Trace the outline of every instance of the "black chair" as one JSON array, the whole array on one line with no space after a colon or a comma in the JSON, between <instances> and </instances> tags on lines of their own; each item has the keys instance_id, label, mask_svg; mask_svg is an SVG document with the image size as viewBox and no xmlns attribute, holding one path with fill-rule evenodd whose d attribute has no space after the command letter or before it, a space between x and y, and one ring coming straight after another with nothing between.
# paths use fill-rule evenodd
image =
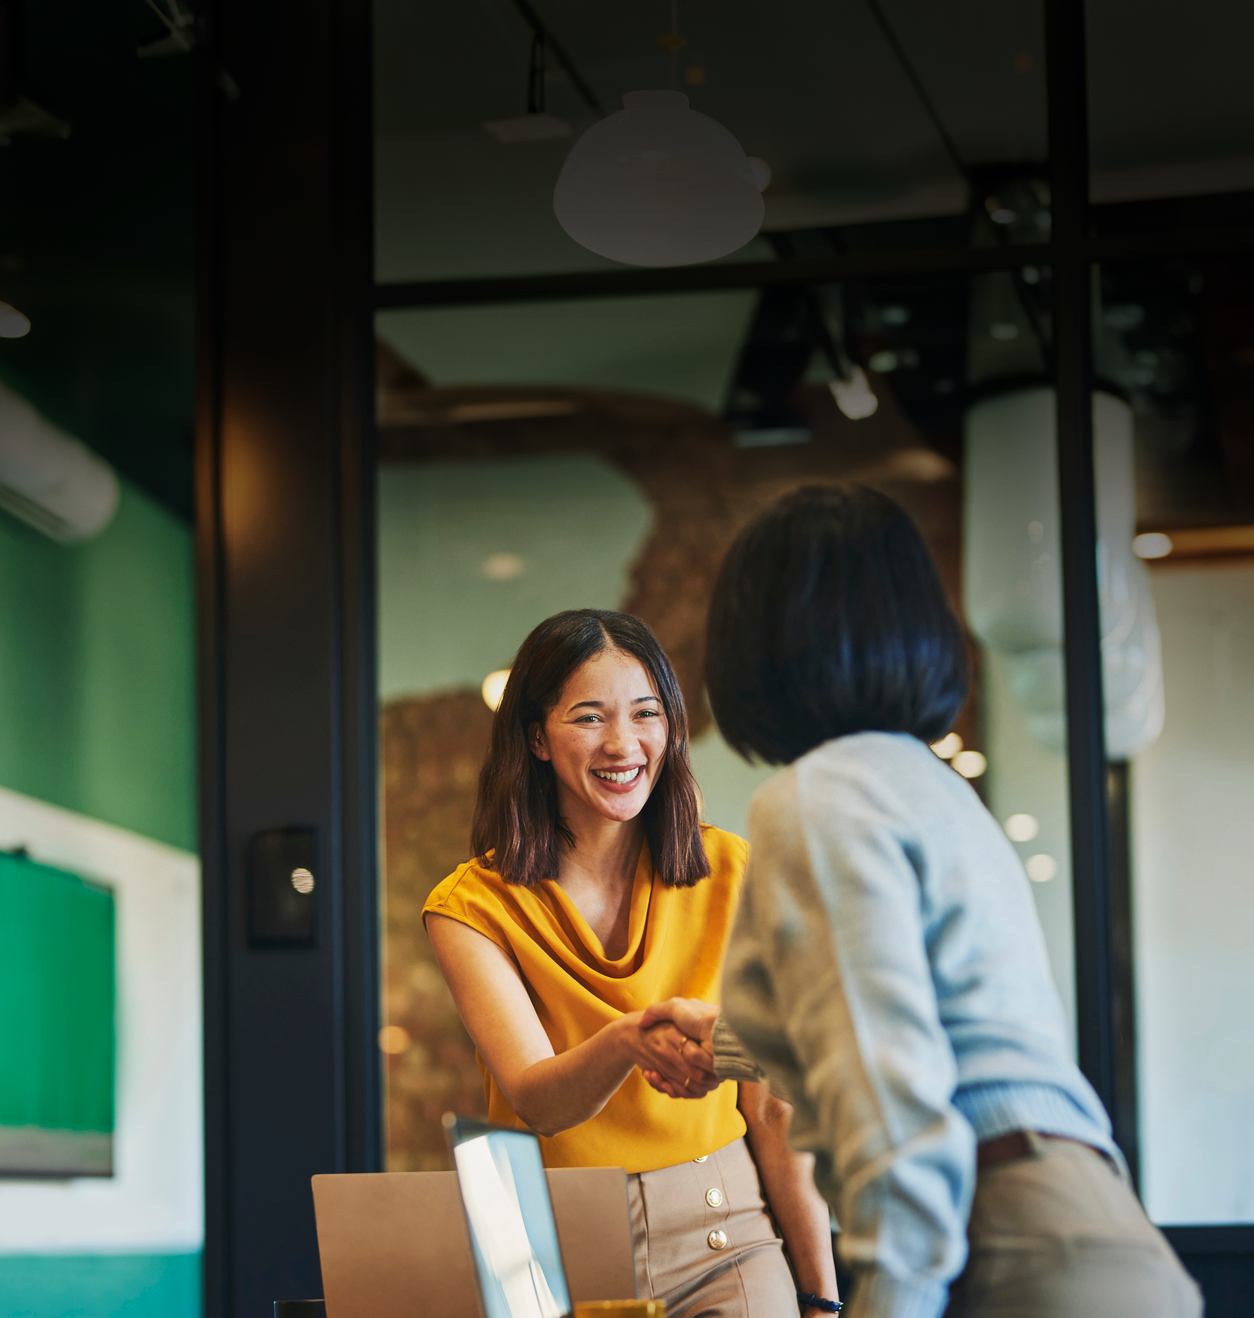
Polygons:
<instances>
[{"instance_id":1,"label":"black chair","mask_svg":"<svg viewBox=\"0 0 1254 1318\"><path fill-rule=\"evenodd\" d=\"M274 1301L274 1318L325 1318L325 1303L323 1299L310 1299L306 1300Z\"/></svg>"}]
</instances>

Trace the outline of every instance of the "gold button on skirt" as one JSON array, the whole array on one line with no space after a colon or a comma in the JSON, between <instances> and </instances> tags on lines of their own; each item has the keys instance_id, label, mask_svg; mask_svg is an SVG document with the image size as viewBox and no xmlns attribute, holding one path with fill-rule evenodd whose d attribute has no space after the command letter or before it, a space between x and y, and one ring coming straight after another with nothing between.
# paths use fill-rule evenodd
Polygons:
<instances>
[{"instance_id":1,"label":"gold button on skirt","mask_svg":"<svg viewBox=\"0 0 1254 1318\"><path fill-rule=\"evenodd\" d=\"M638 1295L665 1301L668 1318L686 1318L698 1314L717 1313L723 1318L799 1318L795 1284L763 1198L757 1171L745 1141L740 1139L704 1159L628 1176Z\"/></svg>"}]
</instances>

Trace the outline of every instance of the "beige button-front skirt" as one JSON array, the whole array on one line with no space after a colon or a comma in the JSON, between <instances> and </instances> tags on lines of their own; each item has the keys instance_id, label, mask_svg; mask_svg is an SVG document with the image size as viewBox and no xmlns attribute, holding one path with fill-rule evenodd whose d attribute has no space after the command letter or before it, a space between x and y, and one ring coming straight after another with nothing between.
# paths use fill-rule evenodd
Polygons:
<instances>
[{"instance_id":1,"label":"beige button-front skirt","mask_svg":"<svg viewBox=\"0 0 1254 1318\"><path fill-rule=\"evenodd\" d=\"M766 1206L756 1168L744 1139L691 1162L628 1176L628 1183L639 1297L666 1300L668 1318L799 1318L793 1277Z\"/></svg>"}]
</instances>

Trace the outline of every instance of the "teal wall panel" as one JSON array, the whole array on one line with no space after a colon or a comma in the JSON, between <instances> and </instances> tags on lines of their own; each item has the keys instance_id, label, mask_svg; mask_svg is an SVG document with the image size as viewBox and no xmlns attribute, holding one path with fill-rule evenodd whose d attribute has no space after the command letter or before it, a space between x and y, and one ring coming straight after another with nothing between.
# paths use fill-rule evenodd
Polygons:
<instances>
[{"instance_id":1,"label":"teal wall panel","mask_svg":"<svg viewBox=\"0 0 1254 1318\"><path fill-rule=\"evenodd\" d=\"M185 1254L78 1256L46 1255L0 1256L0 1318L112 1318L115 1314L129 1318L199 1318L201 1311L201 1255Z\"/></svg>"}]
</instances>

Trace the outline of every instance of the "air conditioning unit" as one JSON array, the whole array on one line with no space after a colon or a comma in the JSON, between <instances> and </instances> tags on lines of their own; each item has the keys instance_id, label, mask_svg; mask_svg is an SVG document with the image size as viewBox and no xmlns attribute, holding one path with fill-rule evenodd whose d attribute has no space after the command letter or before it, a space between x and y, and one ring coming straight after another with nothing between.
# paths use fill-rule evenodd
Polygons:
<instances>
[{"instance_id":1,"label":"air conditioning unit","mask_svg":"<svg viewBox=\"0 0 1254 1318\"><path fill-rule=\"evenodd\" d=\"M118 480L111 466L78 441L48 422L23 398L0 383L0 508L62 543L84 542L103 531L115 515L120 495Z\"/></svg>"}]
</instances>

